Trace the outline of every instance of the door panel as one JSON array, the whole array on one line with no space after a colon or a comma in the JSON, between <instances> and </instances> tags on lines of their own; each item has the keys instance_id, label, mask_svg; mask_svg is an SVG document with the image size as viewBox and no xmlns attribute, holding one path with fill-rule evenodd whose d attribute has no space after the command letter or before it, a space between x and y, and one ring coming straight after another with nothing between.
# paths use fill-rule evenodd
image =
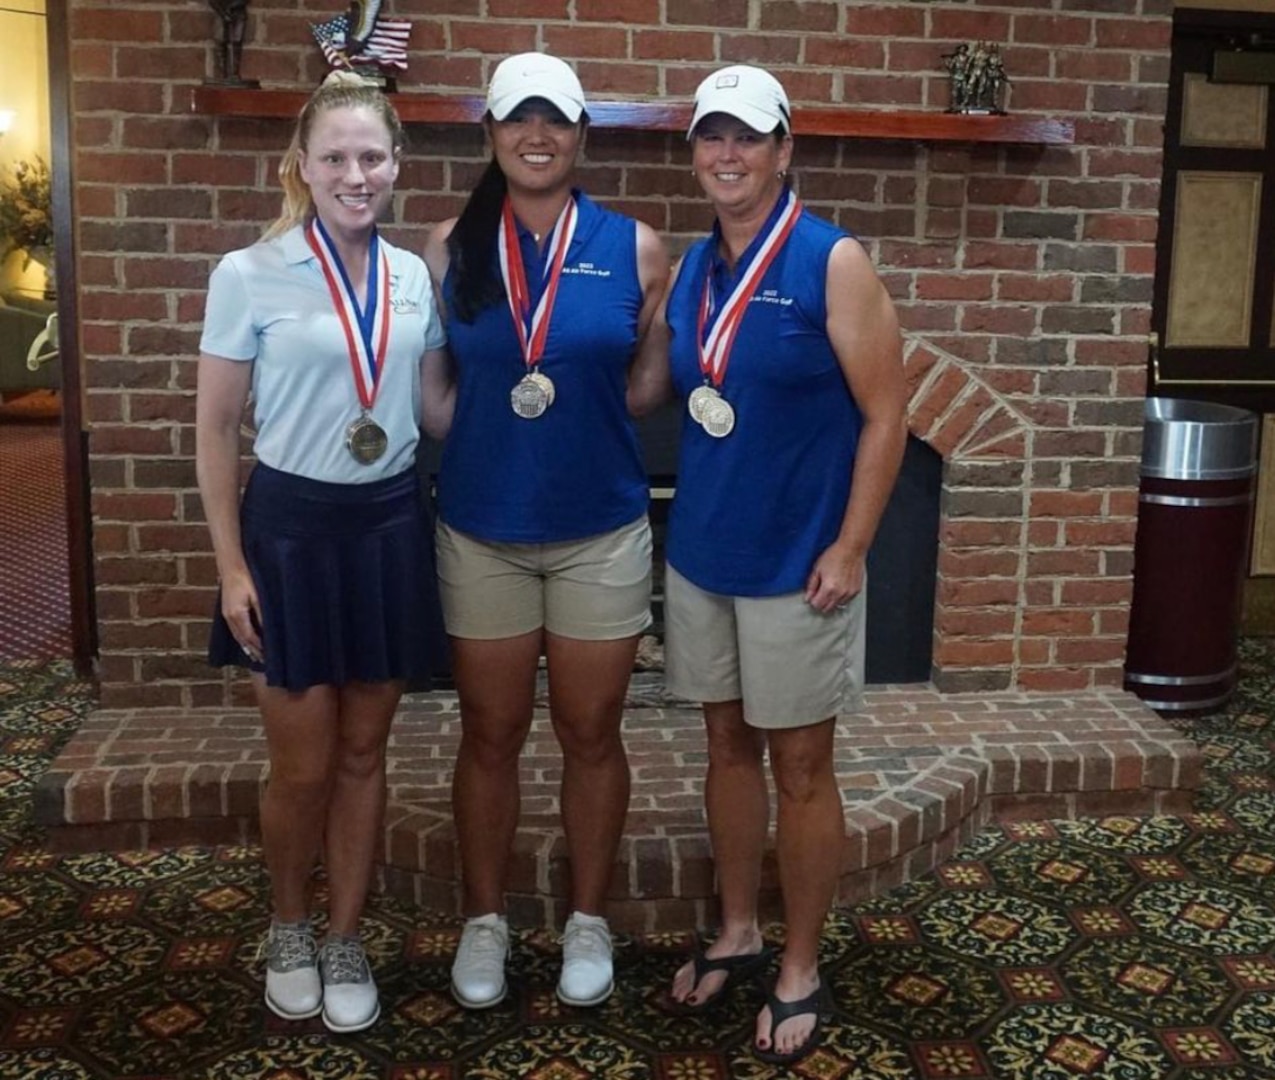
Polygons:
<instances>
[{"instance_id":1,"label":"door panel","mask_svg":"<svg viewBox=\"0 0 1275 1080\"><path fill-rule=\"evenodd\" d=\"M1268 87L1236 84L1212 84L1204 73L1186 72L1184 76L1183 105L1180 139L1181 146L1211 146L1260 149L1266 145Z\"/></svg>"},{"instance_id":2,"label":"door panel","mask_svg":"<svg viewBox=\"0 0 1275 1080\"><path fill-rule=\"evenodd\" d=\"M1150 393L1224 401L1260 411L1275 410L1275 190L1275 118L1268 85L1208 82L1214 50L1231 48L1251 34L1275 34L1275 20L1267 16L1178 11L1175 18L1165 145L1149 380Z\"/></svg>"},{"instance_id":3,"label":"door panel","mask_svg":"<svg viewBox=\"0 0 1275 1080\"><path fill-rule=\"evenodd\" d=\"M1175 216L1176 220L1165 339L1165 347L1208 346L1247 349L1250 339L1258 219L1260 212L1262 178L1259 173L1179 172Z\"/></svg>"}]
</instances>

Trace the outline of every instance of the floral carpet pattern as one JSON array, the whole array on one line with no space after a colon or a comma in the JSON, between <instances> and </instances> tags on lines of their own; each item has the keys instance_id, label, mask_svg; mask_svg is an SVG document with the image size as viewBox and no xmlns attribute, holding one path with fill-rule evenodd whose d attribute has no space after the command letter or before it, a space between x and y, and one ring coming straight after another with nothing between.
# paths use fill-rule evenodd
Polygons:
<instances>
[{"instance_id":1,"label":"floral carpet pattern","mask_svg":"<svg viewBox=\"0 0 1275 1080\"><path fill-rule=\"evenodd\" d=\"M568 1009L554 999L558 946L547 930L519 934L513 962L513 992L501 1006L478 1014L460 1010L447 992L456 923L379 897L369 906L364 933L381 988L383 1018L360 1036L330 1036L318 1020L288 1024L266 1012L256 951L266 924L266 880L258 849L240 847L76 856L49 854L29 818L30 789L92 703L91 692L63 663L0 665L0 1080L377 1078L381 1080L587 1080L710 1080L793 1076L817 1080L1244 1080L1275 1076L1275 641L1245 641L1241 690L1223 714L1178 722L1203 747L1211 765L1193 813L1180 817L1018 823L987 829L936 872L867 904L835 913L825 935L822 961L837 1004L818 1050L789 1071L760 1063L748 1050L760 992L747 986L719 1010L702 1018L672 1015L662 1008L663 991L689 943L683 934L620 941L615 996L599 1010Z\"/></svg>"}]
</instances>

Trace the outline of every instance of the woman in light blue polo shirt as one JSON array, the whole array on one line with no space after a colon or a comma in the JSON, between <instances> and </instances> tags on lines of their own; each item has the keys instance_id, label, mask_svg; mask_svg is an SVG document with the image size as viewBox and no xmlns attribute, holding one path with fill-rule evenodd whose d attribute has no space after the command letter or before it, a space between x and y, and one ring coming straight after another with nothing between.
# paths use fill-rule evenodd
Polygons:
<instances>
[{"instance_id":1,"label":"woman in light blue polo shirt","mask_svg":"<svg viewBox=\"0 0 1275 1080\"><path fill-rule=\"evenodd\" d=\"M273 918L266 943L266 1004L281 1018L316 1016L335 1032L361 1031L379 1016L378 993L357 930L382 832L386 744L393 715L406 683L423 684L446 663L428 518L413 465L420 424L438 402L422 398L422 383L443 370L445 341L424 262L380 238L375 223L389 203L402 145L402 126L384 95L355 75L334 72L305 105L280 170L285 210L259 243L225 256L211 277L199 364L195 461L221 585L210 645L211 663L249 667L268 745L271 774L261 802L261 833L271 883ZM329 891L328 935L320 950L310 930L311 871L322 851ZM240 500L240 424L251 395L257 461Z\"/></svg>"}]
</instances>

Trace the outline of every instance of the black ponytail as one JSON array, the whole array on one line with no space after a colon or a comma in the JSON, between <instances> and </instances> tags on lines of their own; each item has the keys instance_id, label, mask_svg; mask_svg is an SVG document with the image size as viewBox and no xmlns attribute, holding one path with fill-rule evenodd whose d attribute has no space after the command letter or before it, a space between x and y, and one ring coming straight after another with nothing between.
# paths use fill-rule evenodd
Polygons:
<instances>
[{"instance_id":1,"label":"black ponytail","mask_svg":"<svg viewBox=\"0 0 1275 1080\"><path fill-rule=\"evenodd\" d=\"M450 312L464 323L472 323L482 310L505 299L505 287L495 267L494 259L507 189L506 177L494 157L477 183L447 240L451 274L455 276Z\"/></svg>"}]
</instances>

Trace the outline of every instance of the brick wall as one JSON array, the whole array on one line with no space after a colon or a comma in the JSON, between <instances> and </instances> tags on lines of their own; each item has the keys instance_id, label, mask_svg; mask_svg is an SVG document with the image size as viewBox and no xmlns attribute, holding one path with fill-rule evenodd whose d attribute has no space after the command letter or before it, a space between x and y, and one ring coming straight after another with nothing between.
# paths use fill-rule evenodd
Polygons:
<instances>
[{"instance_id":1,"label":"brick wall","mask_svg":"<svg viewBox=\"0 0 1275 1080\"><path fill-rule=\"evenodd\" d=\"M731 61L761 62L781 77L795 103L943 109L948 93L938 56L963 39L1000 42L1011 78L1010 110L1075 120L1075 146L1035 147L799 138L795 161L798 188L809 206L861 234L897 303L907 333L912 429L946 457L935 633L935 677L941 689L1072 689L1119 684L1129 600L1141 416L1170 36L1170 0L910 0L893 3L749 0L395 0L386 7L415 21L413 67L399 89L477 93L492 65L509 51L544 47L574 62L594 97L688 97L707 69ZM195 362L206 277L221 253L252 241L278 208L273 176L290 122L188 115L188 88L212 72L216 16L195 0L70 0L79 268L104 706L210 705L243 699L243 687L202 664L215 574L195 488L193 452ZM592 131L581 183L601 200L650 222L679 248L708 224L679 135ZM394 241L419 249L430 223L458 211L485 158L476 128L415 126L395 198ZM307 26L341 9L329 0L258 0L250 6L243 74L273 88L308 89L324 71Z\"/></svg>"}]
</instances>

